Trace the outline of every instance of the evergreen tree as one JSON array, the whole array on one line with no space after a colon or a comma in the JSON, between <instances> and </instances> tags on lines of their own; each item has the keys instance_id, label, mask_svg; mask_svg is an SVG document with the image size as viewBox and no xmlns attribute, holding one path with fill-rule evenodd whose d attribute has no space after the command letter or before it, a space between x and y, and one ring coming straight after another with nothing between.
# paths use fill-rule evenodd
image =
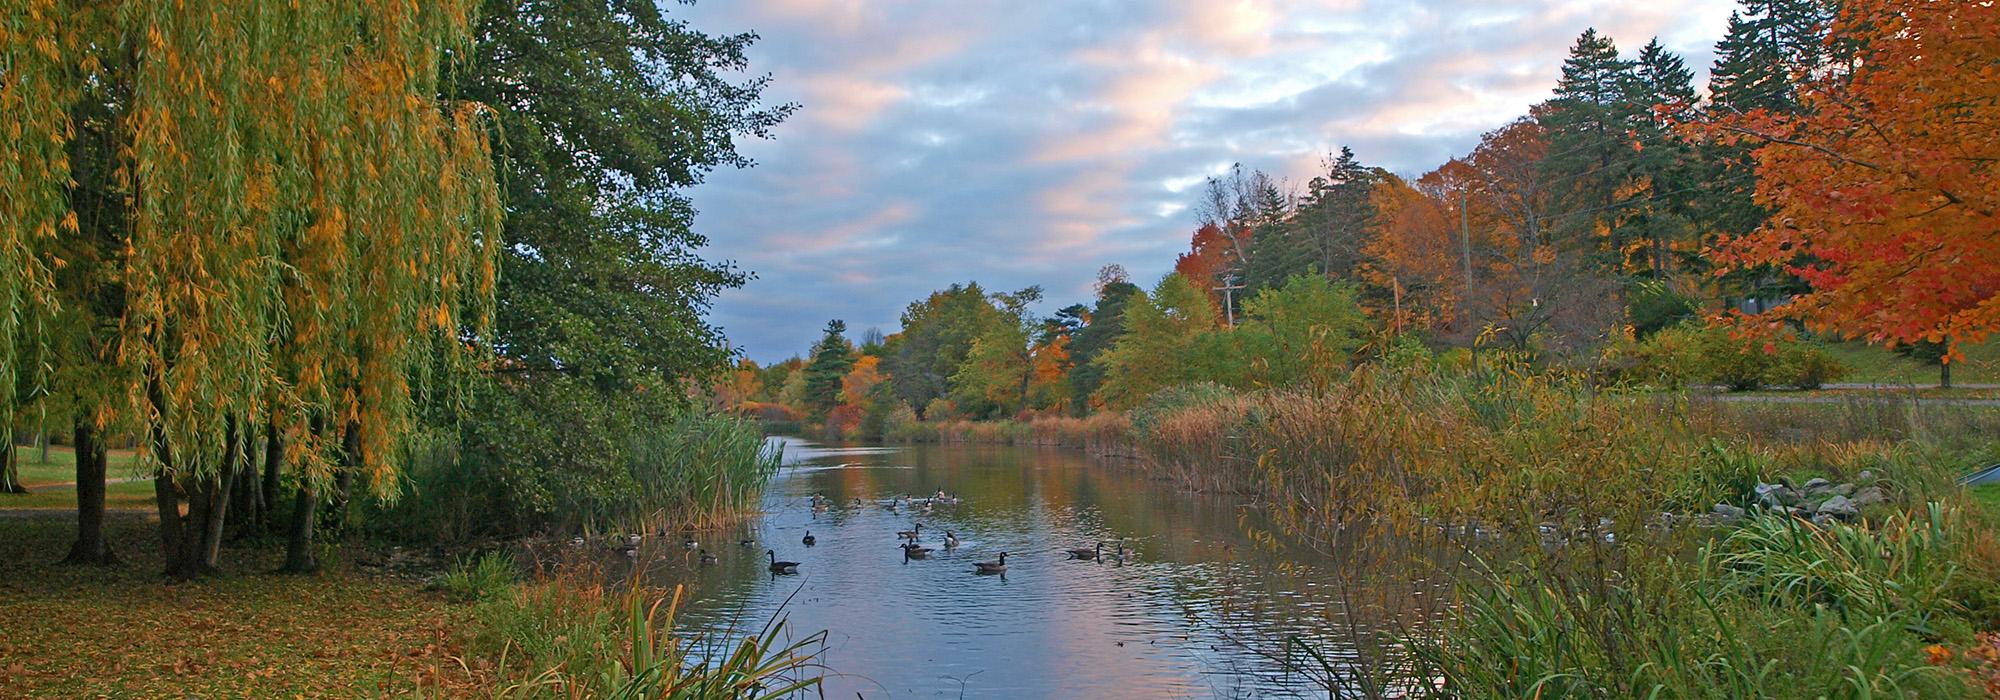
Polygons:
<instances>
[{"instance_id":1,"label":"evergreen tree","mask_svg":"<svg viewBox=\"0 0 2000 700\"><path fill-rule=\"evenodd\" d=\"M1252 240L1250 263L1243 274L1244 296L1283 284L1288 278L1304 274L1318 274L1340 279L1353 279L1363 258L1362 250L1375 213L1370 196L1375 185L1384 179L1386 172L1362 164L1350 148L1344 147L1323 161L1326 172L1308 183L1308 192L1290 217L1272 217L1265 220Z\"/></svg>"},{"instance_id":2,"label":"evergreen tree","mask_svg":"<svg viewBox=\"0 0 2000 700\"><path fill-rule=\"evenodd\" d=\"M1548 129L1550 152L1540 165L1556 188L1558 206L1566 215L1549 222L1550 233L1561 247L1586 252L1597 267L1619 270L1629 234L1620 224L1625 209L1618 205L1630 180L1634 157L1632 124L1637 112L1630 99L1636 80L1633 63L1621 59L1612 39L1588 28L1577 40L1565 61L1554 98L1533 109L1534 116Z\"/></svg>"},{"instance_id":3,"label":"evergreen tree","mask_svg":"<svg viewBox=\"0 0 2000 700\"><path fill-rule=\"evenodd\" d=\"M1067 347L1074 364L1069 376L1072 395L1076 397L1092 397L1104 381L1104 366L1094 361L1112 346L1118 337L1123 334L1125 323L1124 315L1129 301L1136 296L1143 297L1142 289L1121 277L1109 278L1102 274L1096 302L1082 321L1081 327L1072 332L1072 340ZM1086 400L1075 403L1079 410L1088 409L1091 403Z\"/></svg>"},{"instance_id":4,"label":"evergreen tree","mask_svg":"<svg viewBox=\"0 0 2000 700\"><path fill-rule=\"evenodd\" d=\"M822 339L815 345L811 359L804 371L804 403L815 416L823 416L841 401L842 381L855 362L854 350L844 335L846 327L843 321L836 319L828 322Z\"/></svg>"},{"instance_id":5,"label":"evergreen tree","mask_svg":"<svg viewBox=\"0 0 2000 700\"><path fill-rule=\"evenodd\" d=\"M1644 47L1635 63L1627 101L1635 107L1631 125L1639 145L1632 172L1636 189L1634 196L1644 198L1630 207L1630 224L1634 238L1644 244L1624 256L1628 268L1642 268L1655 278L1701 265L1695 207L1698 185L1711 177L1716 169L1695 147L1673 130L1675 124L1690 118L1697 99L1692 73L1679 56L1669 51L1655 38Z\"/></svg>"}]
</instances>

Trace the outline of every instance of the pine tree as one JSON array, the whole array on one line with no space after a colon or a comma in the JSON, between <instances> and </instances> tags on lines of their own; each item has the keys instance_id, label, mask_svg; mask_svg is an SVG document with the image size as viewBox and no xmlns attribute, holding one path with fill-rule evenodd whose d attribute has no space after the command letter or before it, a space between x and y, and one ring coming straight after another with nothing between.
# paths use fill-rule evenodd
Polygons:
<instances>
[{"instance_id":1,"label":"pine tree","mask_svg":"<svg viewBox=\"0 0 2000 700\"><path fill-rule=\"evenodd\" d=\"M828 322L822 340L815 345L810 362L805 369L804 394L803 401L815 416L823 416L841 400L842 381L855 361L853 349L844 335L846 327L843 321L836 319Z\"/></svg>"},{"instance_id":2,"label":"pine tree","mask_svg":"<svg viewBox=\"0 0 2000 700\"><path fill-rule=\"evenodd\" d=\"M1636 80L1633 63L1621 59L1612 39L1588 28L1572 46L1553 98L1532 110L1535 116L1549 131L1550 154L1541 164L1555 184L1560 207L1571 214L1550 222L1550 231L1563 246L1588 251L1599 265L1617 269L1627 240L1620 219L1625 212L1618 204L1629 182L1635 154L1632 126L1638 111L1629 99Z\"/></svg>"}]
</instances>

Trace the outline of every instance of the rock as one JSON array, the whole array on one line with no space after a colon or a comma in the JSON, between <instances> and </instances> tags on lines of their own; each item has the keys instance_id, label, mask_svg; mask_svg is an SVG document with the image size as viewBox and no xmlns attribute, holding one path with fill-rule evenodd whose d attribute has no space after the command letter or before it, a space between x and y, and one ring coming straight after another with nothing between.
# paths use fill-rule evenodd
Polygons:
<instances>
[{"instance_id":1,"label":"rock","mask_svg":"<svg viewBox=\"0 0 2000 700\"><path fill-rule=\"evenodd\" d=\"M1844 496L1835 495L1820 504L1816 511L1818 515L1842 519L1850 519L1859 516L1859 509L1851 500Z\"/></svg>"},{"instance_id":2,"label":"rock","mask_svg":"<svg viewBox=\"0 0 2000 700\"><path fill-rule=\"evenodd\" d=\"M1745 509L1732 505L1724 503L1716 503L1711 512L1723 523L1732 523L1738 521L1746 515Z\"/></svg>"},{"instance_id":3,"label":"rock","mask_svg":"<svg viewBox=\"0 0 2000 700\"><path fill-rule=\"evenodd\" d=\"M1856 485L1852 483L1841 483L1830 489L1829 492L1836 495L1850 497L1856 492Z\"/></svg>"},{"instance_id":4,"label":"rock","mask_svg":"<svg viewBox=\"0 0 2000 700\"><path fill-rule=\"evenodd\" d=\"M1858 474L1856 478L1858 482L1865 484L1875 481L1877 477L1871 470L1863 470Z\"/></svg>"},{"instance_id":5,"label":"rock","mask_svg":"<svg viewBox=\"0 0 2000 700\"><path fill-rule=\"evenodd\" d=\"M1834 486L1829 480L1822 478L1815 478L1808 481L1800 487L1800 491L1805 497L1809 498L1819 496L1830 492Z\"/></svg>"},{"instance_id":6,"label":"rock","mask_svg":"<svg viewBox=\"0 0 2000 700\"><path fill-rule=\"evenodd\" d=\"M1878 486L1868 486L1857 491L1851 500L1858 509L1881 504L1887 502L1888 498L1885 490Z\"/></svg>"},{"instance_id":7,"label":"rock","mask_svg":"<svg viewBox=\"0 0 2000 700\"><path fill-rule=\"evenodd\" d=\"M1785 486L1777 484L1759 484L1756 488L1757 497L1756 502L1765 508L1778 509L1798 503L1799 498L1796 492Z\"/></svg>"}]
</instances>

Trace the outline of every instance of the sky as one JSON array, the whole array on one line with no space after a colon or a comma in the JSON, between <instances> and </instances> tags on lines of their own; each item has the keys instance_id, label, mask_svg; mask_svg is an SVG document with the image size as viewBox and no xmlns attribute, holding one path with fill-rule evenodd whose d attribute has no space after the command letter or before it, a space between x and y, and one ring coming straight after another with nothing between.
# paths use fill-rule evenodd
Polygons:
<instances>
[{"instance_id":1,"label":"sky","mask_svg":"<svg viewBox=\"0 0 2000 700\"><path fill-rule=\"evenodd\" d=\"M994 291L1043 285L1046 311L1090 299L1097 269L1115 262L1146 287L1168 272L1196 225L1192 205L1205 180L1237 163L1303 184L1343 145L1367 164L1416 175L1470 149L1482 134L1518 117L1552 91L1568 48L1586 27L1610 35L1628 57L1655 36L1704 76L1735 0L1559 1L1510 0L1130 1L1112 0L705 0L667 10L708 33L756 32L762 39L748 52L753 72L772 76L766 99L801 106L769 139L742 143L755 168L717 172L688 192L700 211L695 226L712 240L704 257L735 262L757 278L720 296L709 317L747 357L766 363L806 352L829 319L844 319L853 338L871 326L892 333L908 303L955 282L975 281Z\"/></svg>"}]
</instances>

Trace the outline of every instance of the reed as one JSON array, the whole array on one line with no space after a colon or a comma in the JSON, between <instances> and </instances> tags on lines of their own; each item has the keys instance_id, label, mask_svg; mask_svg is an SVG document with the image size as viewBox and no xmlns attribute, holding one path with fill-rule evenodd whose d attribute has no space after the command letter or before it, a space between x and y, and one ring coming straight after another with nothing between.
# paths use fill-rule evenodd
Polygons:
<instances>
[{"instance_id":1,"label":"reed","mask_svg":"<svg viewBox=\"0 0 2000 700\"><path fill-rule=\"evenodd\" d=\"M630 698L667 699L780 698L802 693L818 684L815 646L822 644L824 632L788 642L784 621L775 619L761 630L739 636L728 632L714 637L677 634L674 628L683 590L657 591L634 582L617 591L608 591L588 570L564 569L564 573L515 585L509 594L482 602L475 611L476 631L471 641L474 652L497 663L502 683L497 698Z\"/></svg>"}]
</instances>

